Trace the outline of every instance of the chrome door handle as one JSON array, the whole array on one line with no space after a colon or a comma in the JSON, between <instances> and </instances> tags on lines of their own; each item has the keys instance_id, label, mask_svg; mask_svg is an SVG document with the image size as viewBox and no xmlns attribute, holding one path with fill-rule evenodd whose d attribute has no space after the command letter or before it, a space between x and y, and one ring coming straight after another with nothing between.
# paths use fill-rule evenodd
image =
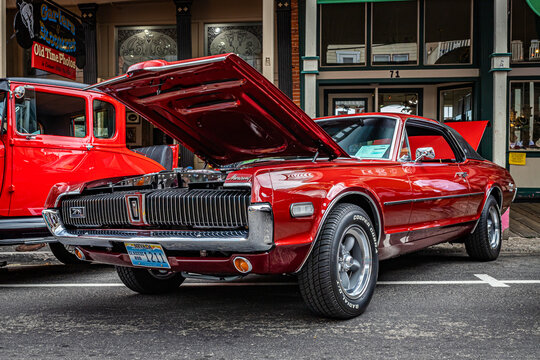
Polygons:
<instances>
[{"instance_id":1,"label":"chrome door handle","mask_svg":"<svg viewBox=\"0 0 540 360\"><path fill-rule=\"evenodd\" d=\"M466 172L456 172L455 175L457 177L466 178L468 175L468 173Z\"/></svg>"},{"instance_id":2,"label":"chrome door handle","mask_svg":"<svg viewBox=\"0 0 540 360\"><path fill-rule=\"evenodd\" d=\"M85 146L87 150L90 150L94 148L94 146L89 144L88 144Z\"/></svg>"}]
</instances>

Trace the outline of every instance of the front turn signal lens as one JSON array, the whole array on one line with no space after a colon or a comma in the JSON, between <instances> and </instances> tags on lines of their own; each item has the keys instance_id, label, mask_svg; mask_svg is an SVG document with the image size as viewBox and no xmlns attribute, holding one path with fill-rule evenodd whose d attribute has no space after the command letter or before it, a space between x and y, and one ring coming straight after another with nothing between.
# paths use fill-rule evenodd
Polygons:
<instances>
[{"instance_id":1,"label":"front turn signal lens","mask_svg":"<svg viewBox=\"0 0 540 360\"><path fill-rule=\"evenodd\" d=\"M302 203L295 203L291 204L290 209L290 213L291 217L295 218L300 217L308 217L313 215L314 213L314 208L313 203L309 202L306 202Z\"/></svg>"},{"instance_id":2,"label":"front turn signal lens","mask_svg":"<svg viewBox=\"0 0 540 360\"><path fill-rule=\"evenodd\" d=\"M243 273L247 273L251 271L252 270L252 266L250 262L246 259L242 257L236 257L233 261L235 267L238 272Z\"/></svg>"}]
</instances>

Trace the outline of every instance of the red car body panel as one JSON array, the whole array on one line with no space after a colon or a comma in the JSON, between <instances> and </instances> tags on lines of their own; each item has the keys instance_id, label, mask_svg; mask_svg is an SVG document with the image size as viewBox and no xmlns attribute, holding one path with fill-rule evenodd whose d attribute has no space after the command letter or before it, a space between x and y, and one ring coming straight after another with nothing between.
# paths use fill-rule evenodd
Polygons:
<instances>
[{"instance_id":1,"label":"red car body panel","mask_svg":"<svg viewBox=\"0 0 540 360\"><path fill-rule=\"evenodd\" d=\"M0 168L4 173L0 177L0 220L21 217L40 217L46 198L51 188L58 183L76 183L116 176L131 176L164 170L163 166L151 159L127 149L125 141L125 107L114 99L102 93L94 91L85 91L73 88L34 83L28 78L29 82L10 81L11 92L18 86L31 86L35 91L83 97L87 104L87 136L82 138L47 135L30 135L17 133L14 117L15 100L12 95L8 101L7 116L7 133L0 136ZM111 139L100 139L93 136L92 103L94 99L104 100L114 105L116 114L116 133Z\"/></svg>"},{"instance_id":2,"label":"red car body panel","mask_svg":"<svg viewBox=\"0 0 540 360\"><path fill-rule=\"evenodd\" d=\"M322 156L339 157L349 157L332 138L286 96L272 85L257 71L233 53L191 60L185 60L171 63L153 60L131 66L126 75L94 86L127 105L146 118L153 119L154 124L204 159L213 164L220 165L261 157L267 157L270 153L274 156L312 156L318 151Z\"/></svg>"}]
</instances>

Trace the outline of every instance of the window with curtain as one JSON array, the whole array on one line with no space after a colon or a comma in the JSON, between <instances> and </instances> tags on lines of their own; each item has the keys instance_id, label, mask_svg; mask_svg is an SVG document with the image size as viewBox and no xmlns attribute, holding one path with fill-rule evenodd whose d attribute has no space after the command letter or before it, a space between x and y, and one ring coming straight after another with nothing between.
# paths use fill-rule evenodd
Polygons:
<instances>
[{"instance_id":1,"label":"window with curtain","mask_svg":"<svg viewBox=\"0 0 540 360\"><path fill-rule=\"evenodd\" d=\"M321 62L323 66L328 65L365 65L365 36L366 30L365 13L366 3L351 3L349 4L326 4L320 6L321 18L320 26L321 36Z\"/></svg>"},{"instance_id":2,"label":"window with curtain","mask_svg":"<svg viewBox=\"0 0 540 360\"><path fill-rule=\"evenodd\" d=\"M424 60L426 65L441 64L459 64L471 62L471 40L472 6L471 0L455 0L451 1L443 0L425 0L425 54Z\"/></svg>"}]
</instances>

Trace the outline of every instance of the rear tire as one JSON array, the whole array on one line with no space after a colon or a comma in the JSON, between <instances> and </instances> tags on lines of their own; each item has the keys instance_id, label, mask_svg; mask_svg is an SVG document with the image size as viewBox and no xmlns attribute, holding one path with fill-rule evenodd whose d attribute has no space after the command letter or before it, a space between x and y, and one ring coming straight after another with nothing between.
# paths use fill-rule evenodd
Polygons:
<instances>
[{"instance_id":1,"label":"rear tire","mask_svg":"<svg viewBox=\"0 0 540 360\"><path fill-rule=\"evenodd\" d=\"M498 258L500 251L502 242L501 217L498 205L494 197L490 196L487 200L481 215L477 226L474 232L465 239L465 245L467 253L473 259L481 261L491 261Z\"/></svg>"},{"instance_id":2,"label":"rear tire","mask_svg":"<svg viewBox=\"0 0 540 360\"><path fill-rule=\"evenodd\" d=\"M121 280L127 287L136 292L143 294L161 294L174 291L183 283L184 279L180 273L170 272L159 270L139 268L116 266L117 272Z\"/></svg>"},{"instance_id":3,"label":"rear tire","mask_svg":"<svg viewBox=\"0 0 540 360\"><path fill-rule=\"evenodd\" d=\"M67 265L83 264L87 262L78 259L75 255L68 251L64 245L58 242L53 243L48 243L49 247L54 256L61 262Z\"/></svg>"},{"instance_id":4,"label":"rear tire","mask_svg":"<svg viewBox=\"0 0 540 360\"><path fill-rule=\"evenodd\" d=\"M355 317L363 313L367 307L374 293L378 272L378 256L376 246L376 233L369 217L363 209L356 205L350 204L338 204L331 212L324 224L322 230L310 255L299 274L300 291L305 302L309 309L315 313L324 317L344 319Z\"/></svg>"}]
</instances>

